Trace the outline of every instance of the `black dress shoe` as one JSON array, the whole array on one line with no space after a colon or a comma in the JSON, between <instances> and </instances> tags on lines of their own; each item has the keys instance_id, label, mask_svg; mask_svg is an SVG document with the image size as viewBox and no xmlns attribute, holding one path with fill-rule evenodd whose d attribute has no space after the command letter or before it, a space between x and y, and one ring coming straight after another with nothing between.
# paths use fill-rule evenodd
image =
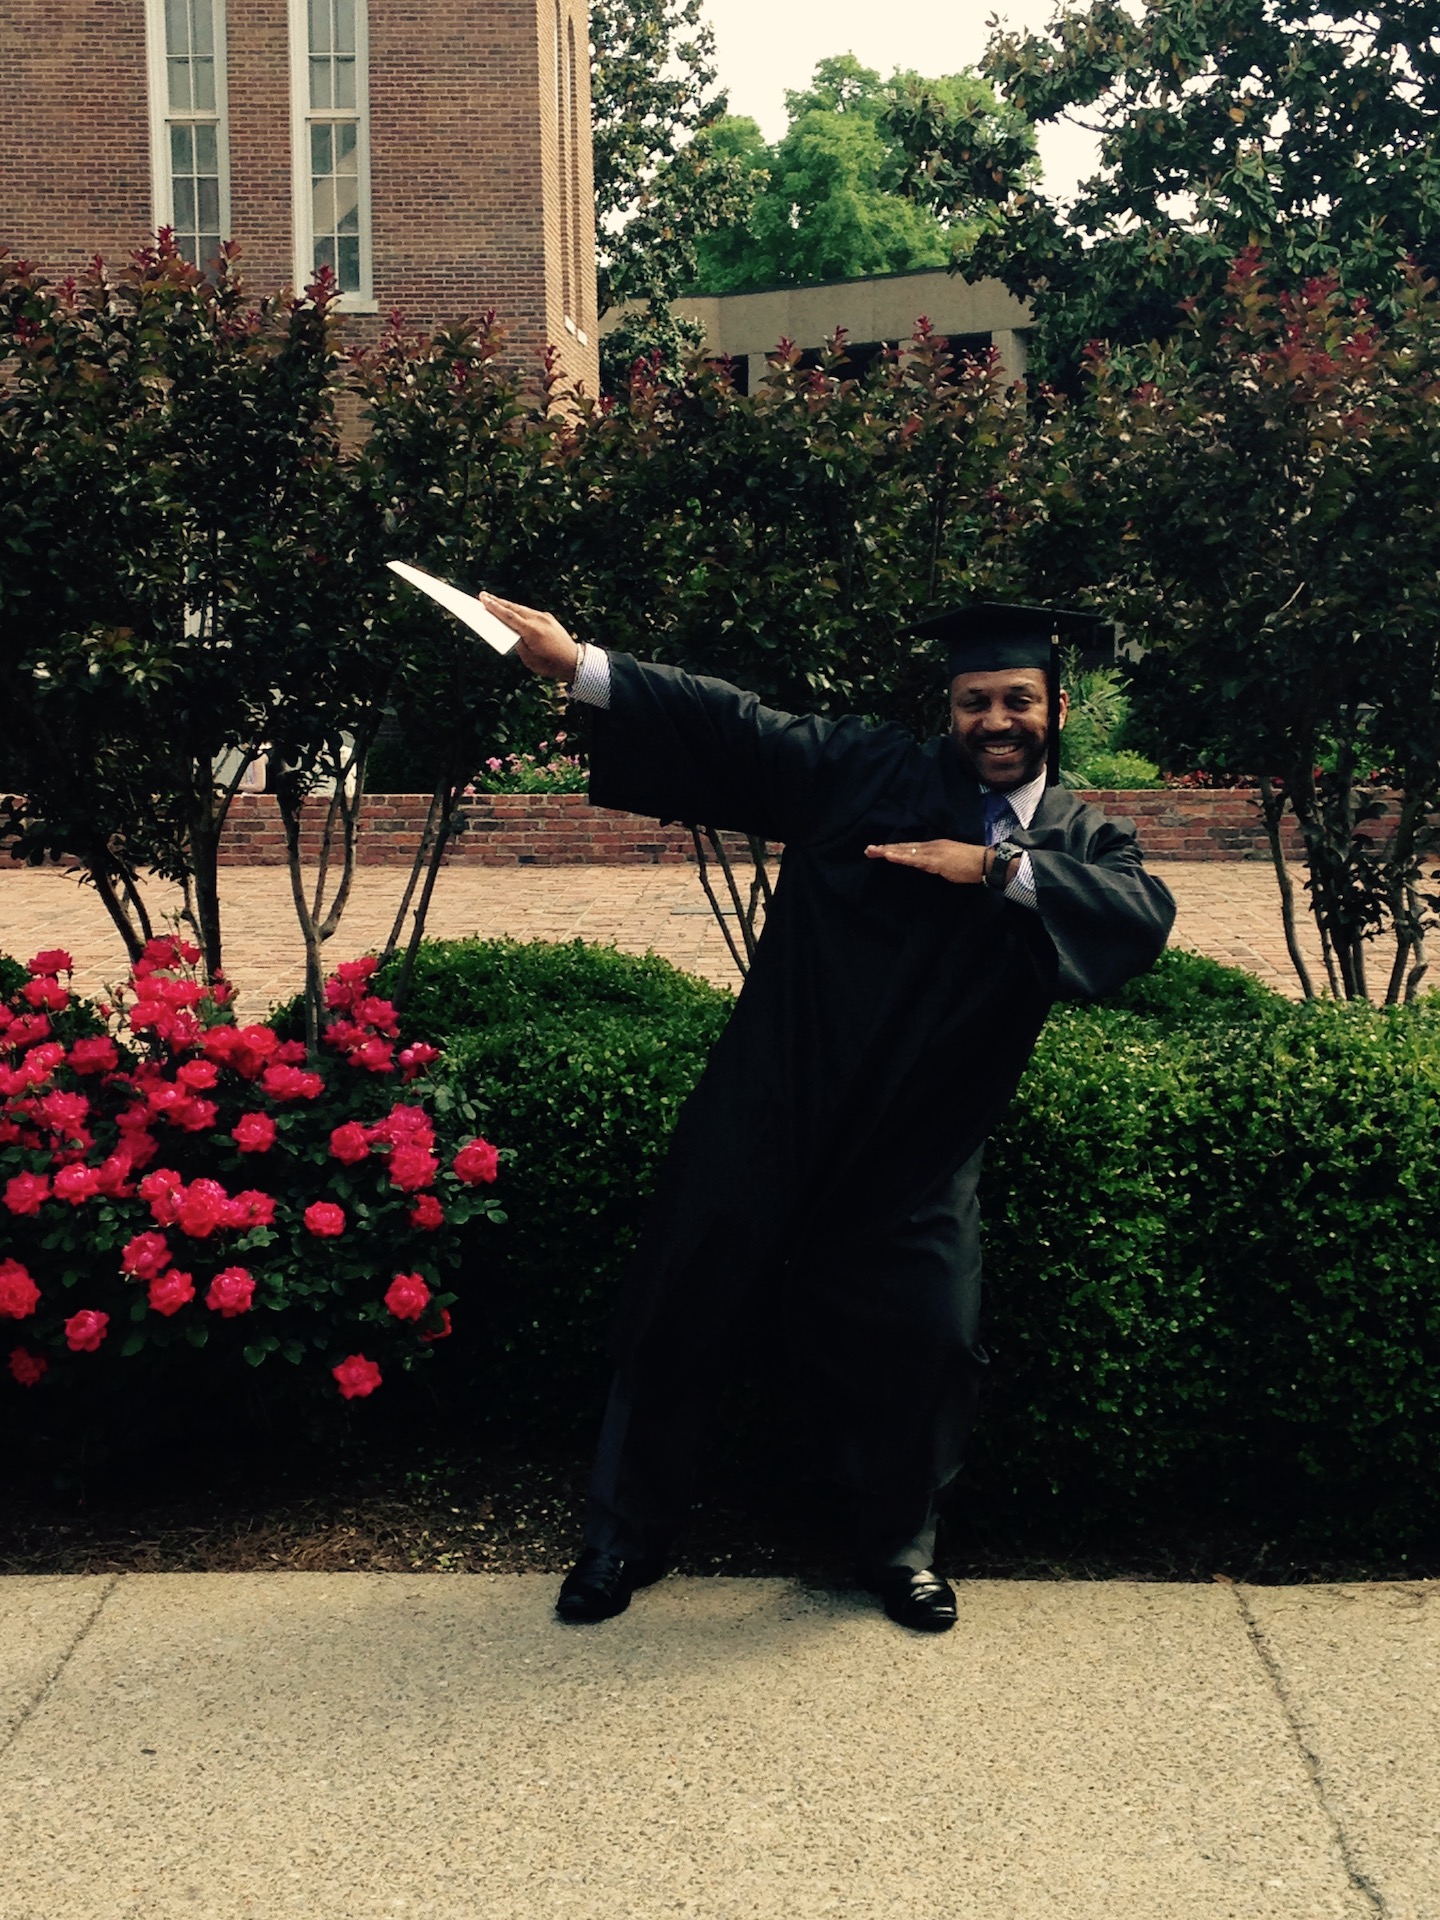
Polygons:
<instances>
[{"instance_id":1,"label":"black dress shoe","mask_svg":"<svg viewBox=\"0 0 1440 1920\"><path fill-rule=\"evenodd\" d=\"M945 1632L955 1625L957 1617L955 1593L949 1584L931 1569L914 1569L901 1565L881 1568L861 1575L861 1584L879 1596L889 1618L907 1628L927 1632Z\"/></svg>"},{"instance_id":2,"label":"black dress shoe","mask_svg":"<svg viewBox=\"0 0 1440 1920\"><path fill-rule=\"evenodd\" d=\"M668 1567L659 1557L626 1559L602 1550L586 1547L563 1582L556 1603L556 1612L562 1621L573 1624L595 1623L619 1614L627 1608L634 1591L662 1579Z\"/></svg>"}]
</instances>

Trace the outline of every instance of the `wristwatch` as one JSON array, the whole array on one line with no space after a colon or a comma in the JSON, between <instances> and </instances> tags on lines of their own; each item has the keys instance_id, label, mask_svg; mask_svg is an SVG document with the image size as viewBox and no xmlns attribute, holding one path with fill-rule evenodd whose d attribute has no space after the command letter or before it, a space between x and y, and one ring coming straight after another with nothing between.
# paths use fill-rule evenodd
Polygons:
<instances>
[{"instance_id":1,"label":"wristwatch","mask_svg":"<svg viewBox=\"0 0 1440 1920\"><path fill-rule=\"evenodd\" d=\"M1025 850L1009 840L1002 840L992 848L993 857L985 878L985 884L990 889L1003 892L1009 881L1011 869Z\"/></svg>"}]
</instances>

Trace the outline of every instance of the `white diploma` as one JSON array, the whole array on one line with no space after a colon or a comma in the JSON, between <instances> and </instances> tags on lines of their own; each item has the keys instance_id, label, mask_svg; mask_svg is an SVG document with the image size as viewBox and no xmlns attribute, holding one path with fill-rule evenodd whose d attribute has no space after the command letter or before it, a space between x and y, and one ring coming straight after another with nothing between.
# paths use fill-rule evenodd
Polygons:
<instances>
[{"instance_id":1,"label":"white diploma","mask_svg":"<svg viewBox=\"0 0 1440 1920\"><path fill-rule=\"evenodd\" d=\"M408 563L389 561L388 566L409 584L427 594L481 637L499 653L508 653L517 643L518 635L474 597Z\"/></svg>"}]
</instances>

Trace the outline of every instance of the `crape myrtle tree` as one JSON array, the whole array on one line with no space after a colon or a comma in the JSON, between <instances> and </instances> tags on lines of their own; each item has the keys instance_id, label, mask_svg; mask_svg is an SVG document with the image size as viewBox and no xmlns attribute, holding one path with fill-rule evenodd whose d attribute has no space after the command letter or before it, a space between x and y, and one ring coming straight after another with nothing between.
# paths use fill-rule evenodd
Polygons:
<instances>
[{"instance_id":1,"label":"crape myrtle tree","mask_svg":"<svg viewBox=\"0 0 1440 1920\"><path fill-rule=\"evenodd\" d=\"M547 683L516 673L451 617L384 571L387 559L403 558L472 591L488 587L541 603L553 590L545 534L557 502L546 455L554 440L574 433L589 409L561 392L551 354L536 381L526 382L504 358L505 333L493 311L478 319L412 336L393 323L373 353L356 359L354 374L366 428L355 461L355 487L366 503L364 556L356 562L369 578L397 644L388 705L411 757L431 784L431 803L382 959L407 941L395 997L403 1001L443 858L459 826L462 795L483 760L560 726L558 692Z\"/></svg>"},{"instance_id":2,"label":"crape myrtle tree","mask_svg":"<svg viewBox=\"0 0 1440 1920\"><path fill-rule=\"evenodd\" d=\"M1258 774L1292 959L1306 995L1316 990L1299 949L1280 832L1286 808L1300 825L1330 991L1338 997L1413 998L1425 973L1424 940L1437 900L1434 821L1440 805L1440 525L1435 512L1435 474L1440 468L1440 305L1434 280L1413 267L1387 292L1387 320L1322 276L1293 291L1276 288L1254 249L1241 254L1215 298L1187 304L1182 331L1167 343L1136 349L1094 347L1086 359L1084 400L1074 416L1051 415L1056 454L1046 501L1021 538L1043 531L1057 564L1094 568L1095 594L1144 646L1135 681L1138 710L1168 763L1243 769ZM1378 980L1366 964L1381 934L1394 940Z\"/></svg>"},{"instance_id":3,"label":"crape myrtle tree","mask_svg":"<svg viewBox=\"0 0 1440 1920\"><path fill-rule=\"evenodd\" d=\"M334 358L327 287L296 300L249 301L226 253L212 281L195 272L166 235L113 275L97 259L83 277L51 287L19 260L0 259L0 671L7 714L6 783L24 799L10 801L4 828L11 848L25 859L74 858L97 890L134 959L153 931L140 877L145 871L182 884L211 975L223 964L215 862L225 818L246 766L265 745L314 732L312 687L317 659L329 651L342 598L326 588L335 556L337 486L329 391Z\"/></svg>"},{"instance_id":4,"label":"crape myrtle tree","mask_svg":"<svg viewBox=\"0 0 1440 1920\"><path fill-rule=\"evenodd\" d=\"M579 631L601 644L732 679L781 709L856 713L933 732L943 711L935 659L907 630L911 617L960 594L1011 584L1012 534L1033 508L1029 450L1048 451L1033 433L1023 393L1007 383L995 355L958 359L923 321L904 352L885 356L861 378L850 373L843 334L831 338L819 366L807 367L794 343L781 342L754 394L739 393L724 366L694 362L679 381L664 378L647 362L635 368L623 404L596 410L550 449L555 495L547 537L558 606ZM763 847L756 842L748 899L743 897L717 834L696 836L719 862L738 922L729 938L742 971L753 948L756 908L769 889Z\"/></svg>"},{"instance_id":5,"label":"crape myrtle tree","mask_svg":"<svg viewBox=\"0 0 1440 1920\"><path fill-rule=\"evenodd\" d=\"M1100 132L1099 168L1067 205L1009 169L1012 189L1001 196L998 222L980 235L964 269L968 276L996 275L1035 307L1032 368L1052 380L1071 385L1088 338L1135 344L1173 331L1177 296L1216 294L1232 261L1253 239L1263 245L1276 281L1293 286L1318 274L1337 274L1345 291L1388 300L1395 259L1408 251L1435 268L1440 230L1440 186L1435 127L1440 98L1440 18L1433 0L1395 0L1383 7L1319 6L1308 0L1153 0L1138 7L1098 0L1060 9L1044 32L996 32L981 65L1008 104L1037 126L1068 116ZM923 117L895 123L916 168L915 187L940 207L958 203L1007 171L963 130L928 124Z\"/></svg>"},{"instance_id":6,"label":"crape myrtle tree","mask_svg":"<svg viewBox=\"0 0 1440 1920\"><path fill-rule=\"evenodd\" d=\"M97 890L134 960L154 931L146 876L179 884L212 980L223 970L217 855L227 816L246 767L267 752L285 828L295 902L306 950L311 1043L318 1031L322 990L320 944L335 933L349 893L365 761L396 667L387 601L355 563L366 511L334 422L342 356L334 334L333 287L324 277L303 296L250 300L227 251L211 279L191 268L166 235L113 275L97 260L82 279L48 286L21 261L0 261L0 551L0 681L7 707L5 840L25 860L73 859ZM325 794L318 873L302 875L300 825L305 801Z\"/></svg>"}]
</instances>

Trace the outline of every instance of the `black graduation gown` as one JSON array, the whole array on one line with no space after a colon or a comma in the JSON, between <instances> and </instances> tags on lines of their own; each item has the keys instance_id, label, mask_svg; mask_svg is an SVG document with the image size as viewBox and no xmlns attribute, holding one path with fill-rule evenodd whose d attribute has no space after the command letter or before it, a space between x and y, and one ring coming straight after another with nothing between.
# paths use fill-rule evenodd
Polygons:
<instances>
[{"instance_id":1,"label":"black graduation gown","mask_svg":"<svg viewBox=\"0 0 1440 1920\"><path fill-rule=\"evenodd\" d=\"M610 706L592 715L591 803L783 841L784 853L758 950L734 1012L681 1116L616 1317L619 1363L680 1371L711 1342L741 1287L763 1276L807 1275L799 1335L837 1398L865 1399L876 1365L891 1375L888 1401L936 1427L934 1486L954 1472L968 1414L942 1417L948 1349L939 1327L960 1318L953 1338L973 1349L979 1278L973 1203L979 1148L1012 1096L1054 997L1103 994L1149 964L1162 948L1174 913L1168 890L1143 871L1132 833L1059 789L1049 791L1022 841L1032 852L1039 913L994 893L864 857L867 843L940 838L984 842L982 791L946 739L920 744L898 727L785 715L727 684L612 654ZM955 1307L950 1279L969 1262L973 1298Z\"/></svg>"}]
</instances>

